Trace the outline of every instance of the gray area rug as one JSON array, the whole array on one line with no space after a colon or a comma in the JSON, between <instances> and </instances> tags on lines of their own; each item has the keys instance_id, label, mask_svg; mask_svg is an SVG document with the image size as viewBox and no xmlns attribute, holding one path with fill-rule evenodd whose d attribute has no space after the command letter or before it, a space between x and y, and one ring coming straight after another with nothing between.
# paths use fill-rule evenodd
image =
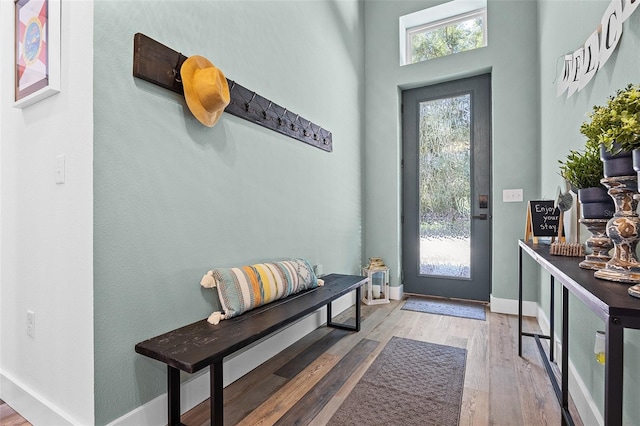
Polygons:
<instances>
[{"instance_id":1,"label":"gray area rug","mask_svg":"<svg viewBox=\"0 0 640 426\"><path fill-rule=\"evenodd\" d=\"M341 425L436 425L441 426L458 425L462 400L466 358L466 350L464 349L396 337L392 338L348 396L328 424L336 426Z\"/></svg>"},{"instance_id":2,"label":"gray area rug","mask_svg":"<svg viewBox=\"0 0 640 426\"><path fill-rule=\"evenodd\" d=\"M444 315L481 320L485 321L485 306L481 304L477 303L457 301L445 299L432 299L426 298L410 297L402 308L404 310L416 311L420 312Z\"/></svg>"}]
</instances>

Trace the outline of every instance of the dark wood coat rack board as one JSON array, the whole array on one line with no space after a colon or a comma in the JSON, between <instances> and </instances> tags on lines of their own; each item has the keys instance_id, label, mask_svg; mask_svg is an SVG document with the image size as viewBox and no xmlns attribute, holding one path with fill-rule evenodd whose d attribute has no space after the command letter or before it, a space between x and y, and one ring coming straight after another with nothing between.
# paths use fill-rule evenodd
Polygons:
<instances>
[{"instance_id":1,"label":"dark wood coat rack board","mask_svg":"<svg viewBox=\"0 0 640 426\"><path fill-rule=\"evenodd\" d=\"M231 101L224 111L321 149L328 152L332 152L332 133L318 125L244 87L233 80L227 79L229 85ZM133 75L156 85L183 95L183 88L180 79L180 68L187 57L180 53L140 33L134 35Z\"/></svg>"}]
</instances>

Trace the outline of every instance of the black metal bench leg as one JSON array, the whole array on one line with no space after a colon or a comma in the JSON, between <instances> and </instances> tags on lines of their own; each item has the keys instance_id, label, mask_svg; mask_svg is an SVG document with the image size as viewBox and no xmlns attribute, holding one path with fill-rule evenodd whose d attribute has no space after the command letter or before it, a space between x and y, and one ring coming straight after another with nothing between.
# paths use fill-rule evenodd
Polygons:
<instances>
[{"instance_id":1,"label":"black metal bench leg","mask_svg":"<svg viewBox=\"0 0 640 426\"><path fill-rule=\"evenodd\" d=\"M168 426L177 426L181 425L180 420L180 371L174 367L168 366L167 374L168 380Z\"/></svg>"},{"instance_id":2,"label":"black metal bench leg","mask_svg":"<svg viewBox=\"0 0 640 426\"><path fill-rule=\"evenodd\" d=\"M224 403L223 396L223 371L222 367L223 365L222 359L218 361L214 361L210 366L210 412L211 426L223 426L223 407Z\"/></svg>"},{"instance_id":3,"label":"black metal bench leg","mask_svg":"<svg viewBox=\"0 0 640 426\"><path fill-rule=\"evenodd\" d=\"M355 303L356 311L356 317L354 326L338 323L334 323L332 320L332 312L331 301L327 305L327 326L340 329L359 332L361 324L361 287L356 288L356 305Z\"/></svg>"}]
</instances>

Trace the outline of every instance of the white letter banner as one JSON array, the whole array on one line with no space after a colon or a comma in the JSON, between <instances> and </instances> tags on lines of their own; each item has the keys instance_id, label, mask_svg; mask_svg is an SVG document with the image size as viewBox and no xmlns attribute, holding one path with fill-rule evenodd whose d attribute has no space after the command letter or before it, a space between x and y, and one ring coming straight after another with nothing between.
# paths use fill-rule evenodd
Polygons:
<instances>
[{"instance_id":1,"label":"white letter banner","mask_svg":"<svg viewBox=\"0 0 640 426\"><path fill-rule=\"evenodd\" d=\"M622 15L622 5L621 0L612 0L603 17L602 22L602 29L600 49L600 67L602 67L608 60L617 46L622 34L622 20L620 19Z\"/></svg>"},{"instance_id":2,"label":"white letter banner","mask_svg":"<svg viewBox=\"0 0 640 426\"><path fill-rule=\"evenodd\" d=\"M621 19L623 22L627 20L640 4L640 0L623 0L622 19Z\"/></svg>"},{"instance_id":3,"label":"white letter banner","mask_svg":"<svg viewBox=\"0 0 640 426\"><path fill-rule=\"evenodd\" d=\"M582 90L591 80L598 70L599 68L599 44L598 31L594 31L587 40L584 47L584 60L579 81L578 91Z\"/></svg>"}]
</instances>

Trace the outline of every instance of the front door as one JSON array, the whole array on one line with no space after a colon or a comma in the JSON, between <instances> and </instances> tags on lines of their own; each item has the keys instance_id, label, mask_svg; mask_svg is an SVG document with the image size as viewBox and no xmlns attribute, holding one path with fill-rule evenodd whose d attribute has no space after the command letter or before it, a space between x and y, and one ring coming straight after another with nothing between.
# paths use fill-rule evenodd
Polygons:
<instances>
[{"instance_id":1,"label":"front door","mask_svg":"<svg viewBox=\"0 0 640 426\"><path fill-rule=\"evenodd\" d=\"M402 95L403 113L403 193L402 232L403 280L405 292L454 298L488 301L490 292L492 251L491 230L491 74L479 76L403 91Z\"/></svg>"}]
</instances>

